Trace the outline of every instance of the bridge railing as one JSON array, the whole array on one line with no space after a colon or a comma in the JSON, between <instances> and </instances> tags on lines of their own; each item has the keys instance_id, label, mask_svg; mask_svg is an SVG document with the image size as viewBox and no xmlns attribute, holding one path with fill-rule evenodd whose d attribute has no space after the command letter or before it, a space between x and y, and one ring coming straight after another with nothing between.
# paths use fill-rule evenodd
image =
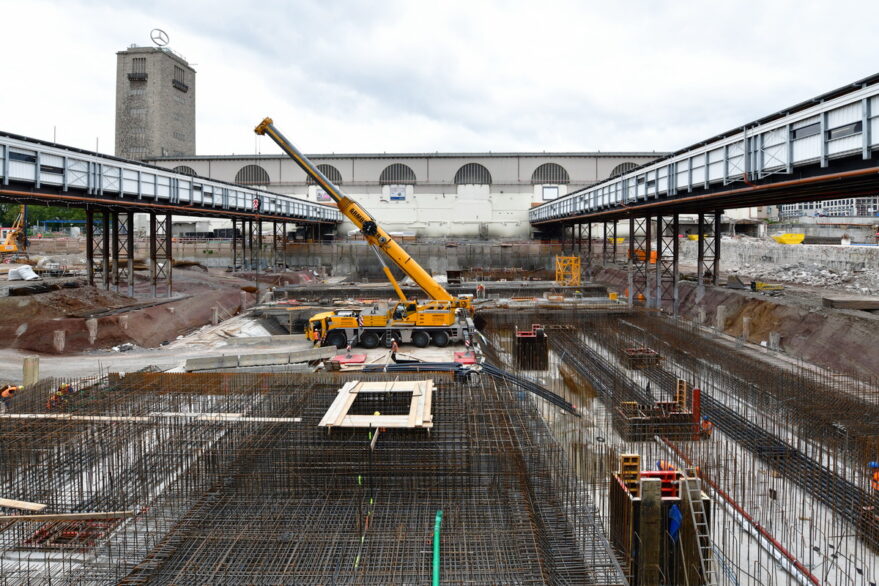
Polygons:
<instances>
[{"instance_id":1,"label":"bridge railing","mask_svg":"<svg viewBox=\"0 0 879 586\"><path fill-rule=\"evenodd\" d=\"M879 75L745 125L739 131L731 131L679 151L617 177L543 204L529 211L529 220L534 225L649 201L670 198L696 190L716 189L736 183L743 185L776 174L791 174L795 168L815 164L826 168L839 159L855 157L870 159L872 150L879 145Z\"/></svg>"},{"instance_id":2,"label":"bridge railing","mask_svg":"<svg viewBox=\"0 0 879 586\"><path fill-rule=\"evenodd\" d=\"M161 203L181 207L180 214L190 209L202 212L216 210L218 216L224 211L255 212L310 222L339 223L342 216L337 209L291 196L175 172L171 170L0 132L0 185L7 187L23 184L29 188L63 194L68 192L96 196L103 199Z\"/></svg>"}]
</instances>

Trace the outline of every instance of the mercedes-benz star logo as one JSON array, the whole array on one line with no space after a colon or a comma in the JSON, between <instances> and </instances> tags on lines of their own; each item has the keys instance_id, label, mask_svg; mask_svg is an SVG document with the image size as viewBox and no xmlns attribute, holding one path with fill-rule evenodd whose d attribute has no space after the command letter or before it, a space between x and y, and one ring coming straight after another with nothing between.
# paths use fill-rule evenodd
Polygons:
<instances>
[{"instance_id":1,"label":"mercedes-benz star logo","mask_svg":"<svg viewBox=\"0 0 879 586\"><path fill-rule=\"evenodd\" d=\"M169 41L169 37L166 32L161 29L155 28L150 33L150 37L153 42L158 46L162 47L167 45Z\"/></svg>"}]
</instances>

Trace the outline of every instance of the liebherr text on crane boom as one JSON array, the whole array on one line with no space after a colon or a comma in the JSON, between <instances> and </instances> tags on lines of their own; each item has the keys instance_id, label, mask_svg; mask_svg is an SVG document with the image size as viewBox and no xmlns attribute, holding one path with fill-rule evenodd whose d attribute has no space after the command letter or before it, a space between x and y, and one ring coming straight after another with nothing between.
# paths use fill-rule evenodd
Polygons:
<instances>
[{"instance_id":1,"label":"liebherr text on crane boom","mask_svg":"<svg viewBox=\"0 0 879 586\"><path fill-rule=\"evenodd\" d=\"M393 341L424 347L431 343L441 347L450 343L467 340L473 330L471 298L452 296L391 237L361 205L342 192L303 154L278 131L270 118L265 118L255 129L256 134L268 136L302 168L336 203L341 211L362 233L368 245L372 247L399 299L397 303L386 308L374 307L366 310L352 309L319 313L309 319L306 334L313 341L342 348L349 344L373 349L383 342L389 348ZM421 288L431 300L423 303L407 299L380 253L385 255Z\"/></svg>"}]
</instances>

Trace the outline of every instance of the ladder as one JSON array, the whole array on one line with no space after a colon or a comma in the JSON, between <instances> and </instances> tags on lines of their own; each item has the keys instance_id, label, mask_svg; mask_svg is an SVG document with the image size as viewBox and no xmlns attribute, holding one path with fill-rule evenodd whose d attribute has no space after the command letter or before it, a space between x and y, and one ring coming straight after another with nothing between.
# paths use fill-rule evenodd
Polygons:
<instances>
[{"instance_id":1,"label":"ladder","mask_svg":"<svg viewBox=\"0 0 879 586\"><path fill-rule=\"evenodd\" d=\"M693 524L704 585L709 586L717 584L712 561L712 546L706 514L702 497L701 484L699 479L695 477L688 477L683 479L688 498L691 517Z\"/></svg>"}]
</instances>

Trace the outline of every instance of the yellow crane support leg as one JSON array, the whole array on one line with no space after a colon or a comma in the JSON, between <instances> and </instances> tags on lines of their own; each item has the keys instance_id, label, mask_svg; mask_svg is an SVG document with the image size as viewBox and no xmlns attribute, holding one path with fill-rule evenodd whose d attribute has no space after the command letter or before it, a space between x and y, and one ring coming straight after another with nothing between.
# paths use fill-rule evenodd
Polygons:
<instances>
[{"instance_id":1,"label":"yellow crane support leg","mask_svg":"<svg viewBox=\"0 0 879 586\"><path fill-rule=\"evenodd\" d=\"M581 259L577 256L555 256L556 268L555 280L557 284L564 286L579 286L581 283Z\"/></svg>"}]
</instances>

